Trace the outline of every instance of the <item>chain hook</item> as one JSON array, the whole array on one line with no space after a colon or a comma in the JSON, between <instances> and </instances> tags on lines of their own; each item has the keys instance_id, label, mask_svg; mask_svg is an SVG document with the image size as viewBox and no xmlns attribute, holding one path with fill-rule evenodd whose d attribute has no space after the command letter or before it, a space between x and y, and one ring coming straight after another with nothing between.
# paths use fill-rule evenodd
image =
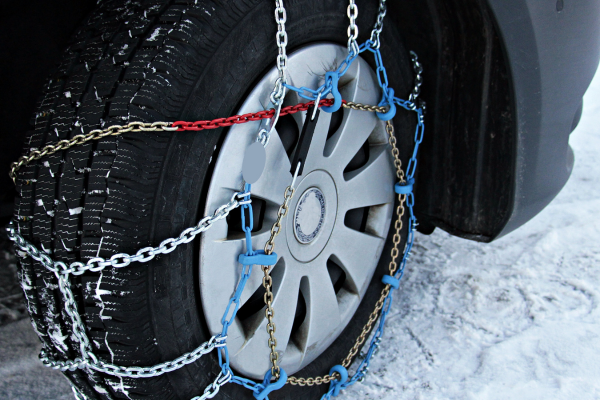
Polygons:
<instances>
[{"instance_id":1,"label":"chain hook","mask_svg":"<svg viewBox=\"0 0 600 400\"><path fill-rule=\"evenodd\" d=\"M331 72L326 72L325 76L326 82L330 82L331 86L331 93L334 99L334 103L330 106L325 106L321 107L323 111L330 113L338 111L342 105L342 97L340 93L338 88L339 78L339 74L334 71L329 71Z\"/></svg>"}]
</instances>

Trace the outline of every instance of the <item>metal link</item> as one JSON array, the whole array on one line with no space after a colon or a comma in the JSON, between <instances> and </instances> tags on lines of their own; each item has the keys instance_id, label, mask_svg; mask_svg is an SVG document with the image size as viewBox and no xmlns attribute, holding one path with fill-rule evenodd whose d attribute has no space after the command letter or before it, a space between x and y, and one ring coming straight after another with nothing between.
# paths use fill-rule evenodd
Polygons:
<instances>
[{"instance_id":1,"label":"metal link","mask_svg":"<svg viewBox=\"0 0 600 400\"><path fill-rule=\"evenodd\" d=\"M409 101L414 103L420 94L420 90L422 83L422 78L421 73L422 75L423 70L422 66L418 60L418 56L414 51L410 51L411 59L413 63L413 69L415 73L414 82L414 87L412 92L409 96Z\"/></svg>"},{"instance_id":2,"label":"metal link","mask_svg":"<svg viewBox=\"0 0 600 400\"><path fill-rule=\"evenodd\" d=\"M274 378L279 380L280 374L280 368L278 365L279 355L276 350L277 342L275 335L276 327L273 321L274 315L274 310L272 304L273 300L272 285L272 279L270 275L270 266L263 265L261 268L264 275L262 281L263 287L265 288L264 301L266 306L265 313L267 320L266 329L269 335L268 341L268 345L270 349L271 373ZM294 185L300 165L300 163L298 163L292 184L285 189L284 196L284 201L280 207L277 214L277 218L271 229L271 234L264 247L265 254L272 254L275 248L275 239L279 234L281 230L281 223L284 217L287 215L289 203L293 197L295 190Z\"/></svg>"},{"instance_id":3,"label":"metal link","mask_svg":"<svg viewBox=\"0 0 600 400\"><path fill-rule=\"evenodd\" d=\"M273 116L270 119L268 128L261 126L257 135L257 141L266 147L269 141L270 135L280 116L286 88L285 87L287 80L285 75L288 59L286 51L288 40L285 24L287 20L287 14L282 0L275 0L275 21L277 25L276 42L278 50L278 55L276 59L276 66L279 75L276 81L273 89L269 97L275 111Z\"/></svg>"},{"instance_id":4,"label":"metal link","mask_svg":"<svg viewBox=\"0 0 600 400\"><path fill-rule=\"evenodd\" d=\"M233 377L231 371L232 370L227 369L225 375L222 370L212 383L206 387L202 396L196 396L190 400L204 400L212 398L216 396L220 389L220 387L224 385L230 381Z\"/></svg>"},{"instance_id":5,"label":"metal link","mask_svg":"<svg viewBox=\"0 0 600 400\"><path fill-rule=\"evenodd\" d=\"M356 5L354 0L349 0L349 4L347 8L347 14L349 21L349 25L347 29L348 43L348 55L353 56L358 55L359 51L359 47L356 41L358 34L358 28L356 24L356 20L358 16L358 9Z\"/></svg>"},{"instance_id":6,"label":"metal link","mask_svg":"<svg viewBox=\"0 0 600 400\"><path fill-rule=\"evenodd\" d=\"M45 350L41 350L40 355L40 359L44 365L50 368L62 371L90 368L96 371L110 375L119 377L142 378L156 377L165 373L171 372L196 361L216 348L223 345L220 337L213 336L207 341L191 352L184 354L176 359L149 367L144 367L136 366L128 367L120 366L100 361L88 349L85 353L86 357L83 358L79 357L72 360L59 361L51 358ZM73 333L79 341L83 336L87 340L83 329L74 329ZM68 294L65 298L69 298Z\"/></svg>"},{"instance_id":7,"label":"metal link","mask_svg":"<svg viewBox=\"0 0 600 400\"><path fill-rule=\"evenodd\" d=\"M226 218L231 211L239 206L239 199L243 197L244 193L236 192L228 203L221 206L214 212L213 216L208 216L204 218L195 226L187 228L176 238L169 238L160 243L158 247L148 247L141 249L133 256L126 253L115 254L108 260L100 257L96 257L89 260L85 264L81 262L73 262L68 267L62 262L55 262L46 254L40 251L32 244L16 232L13 222L11 221L7 228L7 234L10 240L14 242L18 247L35 260L40 262L49 271L63 275L70 275L68 274L80 275L88 271L92 271L97 272L109 266L120 268L128 266L132 262L139 262L144 263L150 261L158 254L167 254L175 250L179 245L190 242L199 234L209 229L216 221Z\"/></svg>"},{"instance_id":8,"label":"metal link","mask_svg":"<svg viewBox=\"0 0 600 400\"><path fill-rule=\"evenodd\" d=\"M376 49L380 49L380 35L382 31L383 27L383 21L387 11L386 0L380 0L379 6L379 10L376 23L375 24L370 37L370 41L372 42L372 47Z\"/></svg>"},{"instance_id":9,"label":"metal link","mask_svg":"<svg viewBox=\"0 0 600 400\"><path fill-rule=\"evenodd\" d=\"M114 376L137 378L154 377L180 368L195 361L215 348L226 346L226 336L215 336L194 350L173 360L148 367L133 366L129 368L99 361L93 353L69 283L69 275L80 275L88 271L97 272L109 266L116 268L126 267L133 262L148 262L158 254L168 254L182 244L191 242L198 234L207 230L217 221L224 218L234 209L243 203L239 200L248 193L235 193L229 202L216 209L213 215L204 217L197 225L186 229L176 238L165 239L158 247L148 247L138 250L134 256L125 253L115 254L107 260L98 256L85 262L74 262L68 265L60 261L53 261L49 255L39 250L16 231L12 222L7 229L9 238L24 252L56 275L63 300L65 311L71 320L73 338L79 343L81 357L66 361L55 360L43 349L39 357L46 366L63 371L81 369L91 369ZM268 143L270 132L279 116L305 110L301 104L282 109L286 85L285 74L288 60L286 50L288 39L285 27L287 16L282 0L276 0L275 18L278 28L276 39L278 54L276 64L279 74L270 97L275 109L245 115L191 123L180 121L175 123L161 122L148 123L131 122L124 126L114 125L102 130L98 129L45 147L40 151L35 149L12 165L9 175L15 182L17 170L32 161L78 145L109 136L117 136L127 132L171 131L212 129L255 120L268 119L268 129L260 128L257 138L264 146ZM369 348L369 353L349 383L363 379L368 370L369 360L379 347L381 330L391 302L390 285L386 284L368 320L342 364L345 368L349 367L379 318L381 323ZM404 204L408 205L411 214L408 245L412 246L412 230L416 220L412 214L413 196L398 195L399 204L396 211L395 231L389 269L391 277L397 272L402 273L410 247L406 246L404 256L399 266L397 260L400 255L399 249L405 211ZM280 376L279 355L276 350L277 342L275 335L272 282L268 266L262 266L264 276L262 282L265 289L264 299L266 306L267 330L269 334L268 345L270 349L271 373L278 380ZM422 111L416 109L415 101L420 94L422 68L415 53L411 52L415 77L415 86L409 98L409 109L418 111L419 123L415 136L415 148L408 167L408 177L412 178L416 162L415 155L423 134L422 123ZM346 69L361 50L356 42L358 31L356 24L358 10L354 0L349 0L347 14L350 21L347 31L349 57ZM285 191L283 204L279 208L277 219L271 230L271 235L265 246L265 254L271 254L275 246L274 241L281 230L281 222L288 212L288 205L294 194L294 181ZM198 400L212 398L219 392L220 387L235 378L230 368L222 370L212 383L204 389L204 395L191 399ZM397 177L401 183L406 182L391 122L387 120L386 127ZM370 47L379 50L381 33L386 12L386 0L380 0L378 17L370 37ZM302 386L310 386L329 383L340 376L335 373L330 375L306 378L289 377L287 383ZM349 102L344 102L343 107L364 111L385 113L389 108ZM387 78L384 70L377 71L379 81L387 86ZM316 99L320 105L331 100Z\"/></svg>"},{"instance_id":10,"label":"metal link","mask_svg":"<svg viewBox=\"0 0 600 400\"><path fill-rule=\"evenodd\" d=\"M27 155L20 157L19 160L11 164L9 175L15 184L16 181L16 174L19 169L33 161L62 150L65 150L77 145L81 145L92 140L98 140L108 135L117 136L132 131L136 132L141 130L148 131L175 131L179 128L169 127L170 123L164 122L145 123L141 122L132 122L125 126L115 125L109 127L103 130L93 130L86 134L79 134L68 140L62 140L53 145L47 145L41 151L37 150L33 150Z\"/></svg>"}]
</instances>

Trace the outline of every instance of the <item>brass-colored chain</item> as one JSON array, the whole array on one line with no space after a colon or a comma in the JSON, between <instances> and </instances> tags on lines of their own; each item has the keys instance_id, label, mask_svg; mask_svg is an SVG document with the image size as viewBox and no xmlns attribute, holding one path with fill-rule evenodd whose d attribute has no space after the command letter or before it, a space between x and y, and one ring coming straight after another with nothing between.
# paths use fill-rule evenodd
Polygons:
<instances>
[{"instance_id":1,"label":"brass-colored chain","mask_svg":"<svg viewBox=\"0 0 600 400\"><path fill-rule=\"evenodd\" d=\"M375 307L357 340L341 364L347 369L363 344L377 319L391 288L390 284L386 284ZM399 203L396 211L395 232L393 238L393 247L391 251L391 258L389 266L389 275L393 276L397 269L397 263L396 261L399 256L399 247L401 240L401 232L403 225L402 218L405 212L404 205L406 195L398 195L398 199ZM386 131L389 137L388 140L392 149L392 154L394 157L394 164L396 168L396 174L401 183L404 183L404 173L401 168L402 164L399 155L399 151L396 145L396 139L394 135L394 129L391 122L387 120L386 127Z\"/></svg>"},{"instance_id":2,"label":"brass-colored chain","mask_svg":"<svg viewBox=\"0 0 600 400\"><path fill-rule=\"evenodd\" d=\"M95 129L86 134L79 134L70 139L62 140L54 144L47 145L40 150L33 150L21 157L15 162L11 164L11 168L8 174L15 184L16 180L16 173L23 167L34 161L46 156L51 155L59 151L66 150L77 145L82 145L91 141L101 139L108 136L117 136L127 132L154 131L177 131L178 127L171 126L171 123L161 121L152 123L146 123L137 121L124 125L114 125L104 129ZM388 109L384 107L374 106L351 102L345 102L342 107L365 111L378 112L384 112Z\"/></svg>"},{"instance_id":3,"label":"brass-colored chain","mask_svg":"<svg viewBox=\"0 0 600 400\"><path fill-rule=\"evenodd\" d=\"M384 112L388 111L388 108L383 106L365 105L365 104L350 102L352 101L348 101L342 104L343 108L348 108L363 111L376 112L380 112L384 113Z\"/></svg>"},{"instance_id":4,"label":"brass-colored chain","mask_svg":"<svg viewBox=\"0 0 600 400\"><path fill-rule=\"evenodd\" d=\"M66 149L110 136L117 136L127 132L154 131L176 131L178 127L173 127L167 122L146 123L142 122L132 122L126 125L114 125L104 129L93 130L86 134L77 135L68 140L62 140L53 145L48 145L40 150L32 150L29 154L22 157L11 165L10 176L14 183L19 169L33 161ZM264 274L262 283L266 291L264 296L264 300L267 307L265 313L267 320L268 344L271 350L270 359L272 364L271 371L273 376L278 380L280 375L279 356L276 350L277 342L275 336L276 328L273 321L274 317L272 283L269 266L261 266ZM342 363L345 368L349 367L352 361L364 343L378 317L391 286L387 284L382 291L381 295L355 343ZM401 241L402 217L405 211L404 206L406 195L398 195L399 204L396 210L395 233L393 237L393 247L391 251L391 260L389 266L390 275L394 274L398 267L396 261L400 254L399 247ZM275 247L274 240L280 232L282 219L287 215L289 203L294 195L294 187L288 186L284 194L284 202L279 209L277 219L271 229L271 235L264 248L266 254L271 254ZM387 121L386 130L393 157L397 177L402 184L406 180L404 175L392 123ZM305 378L289 377L287 383L300 386L309 386L326 384L339 377L336 373L329 375ZM376 112L386 112L388 108L351 102L345 102L342 107L361 111Z\"/></svg>"},{"instance_id":5,"label":"brass-colored chain","mask_svg":"<svg viewBox=\"0 0 600 400\"><path fill-rule=\"evenodd\" d=\"M108 136L117 136L127 132L154 131L175 131L179 128L170 126L171 124L167 122L156 122L152 123L136 122L132 122L126 125L114 125L104 129L99 129L93 130L86 134L79 134L68 140L62 140L54 144L48 145L40 150L33 150L28 154L21 157L15 162L11 164L9 175L15 184L16 181L16 174L19 169L33 161L62 150L65 150L77 145L82 145L93 140L98 140Z\"/></svg>"},{"instance_id":6,"label":"brass-colored chain","mask_svg":"<svg viewBox=\"0 0 600 400\"><path fill-rule=\"evenodd\" d=\"M274 315L274 310L272 306L273 299L272 286L272 279L270 275L270 266L262 265L262 269L264 276L262 280L263 287L265 288L264 301L266 305L265 315L267 319L267 324L266 328L269 335L268 344L270 348L271 373L274 378L279 380L280 374L280 368L278 365L279 355L276 350L277 342L275 335L276 327L273 321ZM288 212L288 206L294 194L295 190L292 186L288 186L285 191L284 196L284 201L278 211L277 218L271 229L271 234L264 247L265 254L269 255L273 253L275 246L274 241L281 231L281 222Z\"/></svg>"},{"instance_id":7,"label":"brass-colored chain","mask_svg":"<svg viewBox=\"0 0 600 400\"><path fill-rule=\"evenodd\" d=\"M372 329L374 324L378 319L386 298L389 294L391 286L387 283L381 293L380 297L356 341L346 357L342 362L343 367L348 368L364 343ZM397 260L400 254L399 248L401 240L401 231L403 227L402 218L405 211L404 204L406 199L406 195L398 195L399 204L396 210L395 232L393 238L393 247L391 251L391 260L389 264L389 275L393 276L398 267ZM391 121L386 121L386 131L394 160L394 164L397 177L401 183L405 183L405 176L403 171L393 127ZM287 383L300 386L310 386L328 383L337 378L337 374L306 378L289 377ZM366 106L354 103L347 103L349 108L365 110L369 107L368 111L377 111L374 106Z\"/></svg>"}]
</instances>

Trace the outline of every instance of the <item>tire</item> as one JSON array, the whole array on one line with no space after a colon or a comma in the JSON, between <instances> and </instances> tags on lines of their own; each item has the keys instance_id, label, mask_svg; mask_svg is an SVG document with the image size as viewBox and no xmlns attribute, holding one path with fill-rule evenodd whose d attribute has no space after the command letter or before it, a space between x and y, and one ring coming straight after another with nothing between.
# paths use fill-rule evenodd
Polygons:
<instances>
[{"instance_id":1,"label":"tire","mask_svg":"<svg viewBox=\"0 0 600 400\"><path fill-rule=\"evenodd\" d=\"M29 134L25 152L100 127L135 121L166 121L212 119L234 114L254 83L272 67L276 56L272 2L235 0L223 3L152 0L135 2L102 1L74 36L58 68L49 79L33 120L35 129ZM118 252L132 253L144 246L155 245L196 223L204 213L203 203L214 162L228 129L220 129L204 133L130 132L116 138L110 137L51 155L22 169L18 174L15 216L21 234L59 261L72 262L98 256L108 258ZM95 354L106 361L125 366L147 366L174 359L210 338L202 313L198 275L198 240L149 262L70 278L71 284ZM74 371L65 374L74 386L88 399L187 399L200 394L219 372L215 352L188 366L158 377L143 379L117 378L95 372ZM79 356L54 276L29 258L21 259L21 277L31 320L46 350L60 360ZM287 1L288 52L312 42L327 41L345 45L347 21L345 3L335 0ZM391 240L389 235L374 277L351 323L325 352L295 376L313 376L325 374L346 355L370 314L382 288L381 277L387 270ZM410 64L397 32L391 25L384 28L382 48L392 86L404 97L410 92ZM275 398L313 398L322 394L328 385L301 388L288 385L270 397ZM375 20L377 3L359 4L359 40L364 42ZM409 149L414 122L408 113L399 114L394 121L401 149ZM220 390L221 399L252 398L251 392L231 383Z\"/></svg>"}]
</instances>

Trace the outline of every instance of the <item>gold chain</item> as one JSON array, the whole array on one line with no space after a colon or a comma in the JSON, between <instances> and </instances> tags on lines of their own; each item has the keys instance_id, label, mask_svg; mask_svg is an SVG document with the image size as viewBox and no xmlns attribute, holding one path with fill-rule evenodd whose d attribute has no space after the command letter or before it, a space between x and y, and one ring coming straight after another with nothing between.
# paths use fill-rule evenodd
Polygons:
<instances>
[{"instance_id":1,"label":"gold chain","mask_svg":"<svg viewBox=\"0 0 600 400\"><path fill-rule=\"evenodd\" d=\"M28 154L20 157L17 161L12 163L9 175L13 182L16 183L16 173L24 166L45 156L50 155L62 150L66 150L77 145L82 145L93 140L98 140L108 136L117 136L127 132L154 131L176 131L180 128L170 126L171 123L161 121L152 123L146 123L137 121L124 125L114 125L104 129L95 129L86 134L79 134L68 140L62 140L54 144L47 145L40 150L33 150ZM386 107L374 106L351 102L343 103L343 107L366 111L377 112L386 112Z\"/></svg>"},{"instance_id":2,"label":"gold chain","mask_svg":"<svg viewBox=\"0 0 600 400\"><path fill-rule=\"evenodd\" d=\"M271 289L272 285L272 279L269 272L270 266L263 265L261 268L264 274L262 283L265 290L264 299L266 306L265 315L267 319L267 331L269 335L268 344L270 348L270 360L272 364L271 373L274 378L279 380L280 374L280 368L278 365L279 353L276 351L277 341L275 337L276 327L273 321L274 315L274 310L272 306L273 298L273 294ZM288 206L294 194L295 190L292 186L288 186L285 191L283 204L279 207L277 218L271 229L271 234L264 247L265 254L269 255L273 253L275 246L274 241L281 231L281 223L283 219L287 214L288 210Z\"/></svg>"},{"instance_id":3,"label":"gold chain","mask_svg":"<svg viewBox=\"0 0 600 400\"><path fill-rule=\"evenodd\" d=\"M366 105L364 104L347 101L348 102L346 102L342 104L344 108L348 108L362 111L377 112L385 113L388 109L387 107L381 106Z\"/></svg>"},{"instance_id":4,"label":"gold chain","mask_svg":"<svg viewBox=\"0 0 600 400\"><path fill-rule=\"evenodd\" d=\"M16 174L19 169L33 161L62 150L65 150L77 145L82 145L93 140L98 140L108 136L117 136L127 132L154 131L175 131L179 128L170 126L171 124L167 122L156 122L152 123L136 122L132 122L126 125L114 125L104 129L91 130L88 134L79 134L68 140L62 140L52 145L48 145L40 150L33 150L28 154L21 157L15 162L11 164L9 175L15 184L16 181Z\"/></svg>"},{"instance_id":5,"label":"gold chain","mask_svg":"<svg viewBox=\"0 0 600 400\"><path fill-rule=\"evenodd\" d=\"M381 293L380 297L356 341L346 357L342 362L343 367L348 368L356 355L364 343L378 317L383 306L386 298L389 294L391 286L387 283ZM403 226L402 219L405 211L404 206L406 195L398 195L399 204L396 210L395 232L393 238L393 247L391 251L391 260L389 266L389 275L393 276L396 271L398 266L396 261L400 254L399 247L401 240L401 231ZM399 151L396 145L396 139L394 135L394 129L391 121L386 121L386 131L389 137L388 139L394 159L394 163L397 177L401 183L405 183L405 177L402 167L402 163L399 156ZM310 386L328 383L337 378L337 374L306 378L289 377L287 383L300 386ZM347 103L349 108L365 110L369 107L368 111L377 111L374 106L366 106L359 104L351 103Z\"/></svg>"},{"instance_id":6,"label":"gold chain","mask_svg":"<svg viewBox=\"0 0 600 400\"><path fill-rule=\"evenodd\" d=\"M108 136L117 136L127 132L154 131L176 131L178 127L173 127L167 122L146 123L142 122L132 122L126 125L114 125L104 129L93 130L86 134L77 135L68 140L62 140L53 145L48 145L40 150L33 150L27 155L20 157L17 162L12 163L9 174L14 183L16 179L16 174L19 169L33 161L77 145L82 145L93 140L98 140ZM267 320L268 344L271 350L270 356L272 376L279 380L280 370L278 364L279 356L276 350L277 342L275 335L276 328L273 320L274 316L272 285L272 279L270 275L269 266L261 266L264 274L262 283L266 291L264 296L264 300L267 307L265 313ZM384 302L390 291L389 283L382 291L381 295L355 343L342 363L345 368L349 367L352 361L364 343L374 324L378 318ZM390 276L397 271L397 259L400 253L399 246L401 241L402 217L405 211L404 206L406 195L398 195L399 204L396 210L395 233L393 237L393 247L391 251L391 260L389 266ZM275 248L274 241L281 230L281 221L287 215L289 202L294 194L294 189L290 186L285 189L284 202L279 209L277 219L271 230L271 235L264 248L266 254L271 254ZM392 123L387 120L386 127L397 176L400 182L404 184L405 178L397 146ZM328 375L306 378L289 377L287 383L300 386L311 386L329 383L338 377L337 372L332 375ZM351 102L345 102L342 107L361 111L378 112L386 112L388 108Z\"/></svg>"}]
</instances>

